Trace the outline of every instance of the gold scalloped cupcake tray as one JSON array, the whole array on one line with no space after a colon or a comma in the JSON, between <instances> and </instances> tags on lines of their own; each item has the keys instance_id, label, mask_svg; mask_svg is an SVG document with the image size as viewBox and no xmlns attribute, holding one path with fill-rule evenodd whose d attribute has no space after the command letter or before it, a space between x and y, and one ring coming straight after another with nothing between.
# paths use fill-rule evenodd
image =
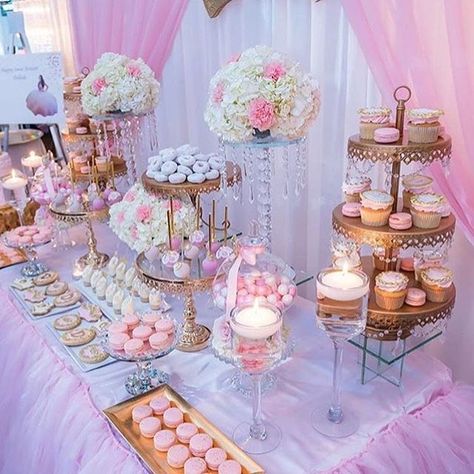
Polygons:
<instances>
[{"instance_id":1,"label":"gold scalloped cupcake tray","mask_svg":"<svg viewBox=\"0 0 474 474\"><path fill-rule=\"evenodd\" d=\"M67 208L63 206L57 208L51 204L49 207L51 213L54 218L59 221L71 224L78 224L84 222L88 219L100 221L105 221L108 217L108 208L105 208L99 211L87 211L87 210L75 212L69 212Z\"/></svg>"},{"instance_id":2,"label":"gold scalloped cupcake tray","mask_svg":"<svg viewBox=\"0 0 474 474\"><path fill-rule=\"evenodd\" d=\"M378 143L373 140L369 140L361 139L359 135L354 135L349 138L347 148L348 158L354 161L362 161L367 160L374 163L379 162L393 163L400 162L407 164L415 162L425 165L438 161L447 160L451 158L451 138L445 134L439 136L436 142L424 144L415 143L408 141L408 135L406 132L401 139L394 143L384 144Z\"/></svg>"},{"instance_id":3,"label":"gold scalloped cupcake tray","mask_svg":"<svg viewBox=\"0 0 474 474\"><path fill-rule=\"evenodd\" d=\"M218 191L221 187L221 177L211 180L207 180L201 183L196 184L188 182L177 184L166 182L161 183L148 177L145 172L142 176L142 183L146 191L154 195L167 197L172 196L176 196L178 197L184 195L195 196L201 193L209 193L214 191ZM240 167L229 162L226 163L227 186L231 187L242 180L242 175Z\"/></svg>"},{"instance_id":4,"label":"gold scalloped cupcake tray","mask_svg":"<svg viewBox=\"0 0 474 474\"><path fill-rule=\"evenodd\" d=\"M422 327L428 324L433 324L442 319L446 319L450 317L454 306L456 293L454 283L452 286L451 294L448 300L444 303L434 303L427 301L423 306L415 307L404 304L399 310L391 311L380 308L375 301L375 294L374 290L375 280L375 276L380 272L373 267L372 258L371 256L362 257L363 270L370 277L371 283L371 287L368 305L368 316L365 334L369 337L380 340L391 340L404 339L411 335L411 332L417 325ZM414 272L408 272L400 271L409 278L409 287L422 287L419 283L415 281Z\"/></svg>"},{"instance_id":5,"label":"gold scalloped cupcake tray","mask_svg":"<svg viewBox=\"0 0 474 474\"><path fill-rule=\"evenodd\" d=\"M127 167L125 161L117 157L113 157L114 167L114 176L115 178L127 175ZM90 181L90 175L81 173L76 171L75 175L76 181ZM99 179L106 179L110 177L112 173L105 171L98 171L98 175Z\"/></svg>"},{"instance_id":6,"label":"gold scalloped cupcake tray","mask_svg":"<svg viewBox=\"0 0 474 474\"><path fill-rule=\"evenodd\" d=\"M443 219L437 229L424 229L413 226L410 229L401 231L390 228L388 224L380 227L373 227L362 224L360 217L347 217L342 214L342 209L344 202L333 210L332 226L334 231L346 238L354 240L360 244L367 244L373 247L398 248L423 248L426 246L435 246L449 241L453 238L455 227L455 218L453 214Z\"/></svg>"},{"instance_id":7,"label":"gold scalloped cupcake tray","mask_svg":"<svg viewBox=\"0 0 474 474\"><path fill-rule=\"evenodd\" d=\"M115 427L120 434L154 474L183 474L184 468L173 468L167 463L166 454L158 451L154 448L153 439L146 438L140 435L138 424L132 421L132 410L135 406L149 403L153 397L164 396L169 399L171 406L179 408L183 412L185 422L192 422L198 427L200 431L208 434L213 440L214 447L219 447L226 451L229 459L233 459L241 465L243 474L264 474L264 469L253 460L230 439L208 420L195 408L168 385L165 384L144 394L134 397L104 410L104 414Z\"/></svg>"}]
</instances>

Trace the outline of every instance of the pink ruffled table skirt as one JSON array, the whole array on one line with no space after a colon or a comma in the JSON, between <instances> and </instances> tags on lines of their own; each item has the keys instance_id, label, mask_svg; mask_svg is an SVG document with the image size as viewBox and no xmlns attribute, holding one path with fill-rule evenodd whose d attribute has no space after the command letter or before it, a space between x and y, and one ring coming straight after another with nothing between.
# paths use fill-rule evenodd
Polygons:
<instances>
[{"instance_id":1,"label":"pink ruffled table skirt","mask_svg":"<svg viewBox=\"0 0 474 474\"><path fill-rule=\"evenodd\" d=\"M334 440L323 437L312 429L309 415L316 406L327 402L331 375L331 347L325 336L315 329L313 303L299 298L286 319L292 328L297 344L294 356L277 370L278 384L264 399L264 414L283 428L283 440L277 451L254 458L271 474L300 474L312 472L434 474L440 473L461 474L474 472L474 387L452 384L448 368L419 350L407 358L402 388L397 388L382 380L376 380L364 386L360 385L355 348L347 351L344 369L344 402L360 415L361 423L359 432L348 439ZM144 466L108 424L100 410L128 398L122 382L134 368L125 363L116 363L86 374L80 372L47 329L45 320L34 322L25 319L10 302L6 291L0 291L0 458L0 472L6 474L133 473L146 472ZM171 374L171 385L191 403L228 435L241 420L251 416L250 402L225 387L232 369L216 359L207 351L191 355L175 351L157 365ZM52 255L47 258L50 266L65 273L67 268L61 255ZM200 318L209 325L216 315L202 300ZM3 286L19 272L18 267L0 271ZM72 260L81 249L74 250L68 261Z\"/></svg>"}]
</instances>

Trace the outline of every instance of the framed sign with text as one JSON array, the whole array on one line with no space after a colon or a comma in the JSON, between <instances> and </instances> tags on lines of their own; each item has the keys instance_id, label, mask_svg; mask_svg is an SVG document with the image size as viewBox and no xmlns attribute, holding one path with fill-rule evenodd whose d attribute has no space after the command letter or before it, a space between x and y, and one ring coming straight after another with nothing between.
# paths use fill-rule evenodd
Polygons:
<instances>
[{"instance_id":1,"label":"framed sign with text","mask_svg":"<svg viewBox=\"0 0 474 474\"><path fill-rule=\"evenodd\" d=\"M39 53L35 54L0 55L0 124L48 124L64 122L62 58L60 53Z\"/></svg>"}]
</instances>

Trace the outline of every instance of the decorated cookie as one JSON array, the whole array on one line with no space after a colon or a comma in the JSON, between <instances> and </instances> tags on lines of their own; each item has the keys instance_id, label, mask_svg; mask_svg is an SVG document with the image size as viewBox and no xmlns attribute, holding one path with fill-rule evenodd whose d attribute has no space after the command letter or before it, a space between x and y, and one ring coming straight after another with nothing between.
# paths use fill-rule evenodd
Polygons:
<instances>
[{"instance_id":1,"label":"decorated cookie","mask_svg":"<svg viewBox=\"0 0 474 474\"><path fill-rule=\"evenodd\" d=\"M102 316L102 312L99 306L91 303L84 302L79 309L79 316L83 319L90 322L96 322L100 320Z\"/></svg>"},{"instance_id":2,"label":"decorated cookie","mask_svg":"<svg viewBox=\"0 0 474 474\"><path fill-rule=\"evenodd\" d=\"M33 289L28 289L25 293L24 297L25 301L28 301L34 303L38 303L43 302L46 298L46 296L44 290L40 289L36 289L32 288Z\"/></svg>"},{"instance_id":3,"label":"decorated cookie","mask_svg":"<svg viewBox=\"0 0 474 474\"><path fill-rule=\"evenodd\" d=\"M96 333L95 329L91 328L77 328L63 334L61 337L61 341L67 346L78 346L86 344L92 341L96 337Z\"/></svg>"},{"instance_id":4,"label":"decorated cookie","mask_svg":"<svg viewBox=\"0 0 474 474\"><path fill-rule=\"evenodd\" d=\"M102 321L98 322L95 326L99 332L102 332L107 331L111 323L109 320L105 319Z\"/></svg>"},{"instance_id":5,"label":"decorated cookie","mask_svg":"<svg viewBox=\"0 0 474 474\"><path fill-rule=\"evenodd\" d=\"M33 280L32 280L28 278L20 278L14 280L11 286L16 289L22 291L33 287L34 285Z\"/></svg>"},{"instance_id":6,"label":"decorated cookie","mask_svg":"<svg viewBox=\"0 0 474 474\"><path fill-rule=\"evenodd\" d=\"M53 324L54 328L60 331L64 331L71 330L79 326L81 322L81 318L76 314L67 314L60 317L55 320Z\"/></svg>"},{"instance_id":7,"label":"decorated cookie","mask_svg":"<svg viewBox=\"0 0 474 474\"><path fill-rule=\"evenodd\" d=\"M80 349L79 354L80 359L84 362L88 364L96 364L102 362L107 359L108 355L101 347L99 344L90 344Z\"/></svg>"},{"instance_id":8,"label":"decorated cookie","mask_svg":"<svg viewBox=\"0 0 474 474\"><path fill-rule=\"evenodd\" d=\"M43 273L37 277L33 279L34 284L38 286L44 286L49 285L56 281L58 278L58 273L53 271L48 271Z\"/></svg>"},{"instance_id":9,"label":"decorated cookie","mask_svg":"<svg viewBox=\"0 0 474 474\"><path fill-rule=\"evenodd\" d=\"M55 282L48 286L46 292L47 295L52 296L57 296L62 294L68 290L68 284L62 281L55 281Z\"/></svg>"},{"instance_id":10,"label":"decorated cookie","mask_svg":"<svg viewBox=\"0 0 474 474\"><path fill-rule=\"evenodd\" d=\"M81 294L77 291L72 289L68 289L67 291L60 295L55 298L54 301L55 306L59 307L63 307L70 306L75 304L80 300L81 296Z\"/></svg>"},{"instance_id":11,"label":"decorated cookie","mask_svg":"<svg viewBox=\"0 0 474 474\"><path fill-rule=\"evenodd\" d=\"M46 302L39 302L41 303L36 303L32 305L31 311L32 315L36 316L40 316L48 314L54 307L54 304Z\"/></svg>"}]
</instances>

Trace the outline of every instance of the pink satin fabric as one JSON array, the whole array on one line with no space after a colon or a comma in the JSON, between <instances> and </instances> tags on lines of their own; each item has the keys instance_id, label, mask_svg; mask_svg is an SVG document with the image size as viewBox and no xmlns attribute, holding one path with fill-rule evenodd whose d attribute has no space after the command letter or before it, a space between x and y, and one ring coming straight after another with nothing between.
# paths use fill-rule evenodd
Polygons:
<instances>
[{"instance_id":1,"label":"pink satin fabric","mask_svg":"<svg viewBox=\"0 0 474 474\"><path fill-rule=\"evenodd\" d=\"M100 55L105 52L121 53L133 58L142 58L154 71L159 78L170 52L188 2L188 0L70 0L70 19L72 27L73 43L76 67L79 72L84 66L92 68Z\"/></svg>"},{"instance_id":2,"label":"pink satin fabric","mask_svg":"<svg viewBox=\"0 0 474 474\"><path fill-rule=\"evenodd\" d=\"M441 165L437 164L430 168L441 191L446 195L470 241L474 243L474 148L472 133L474 125L474 95L471 90L474 82L474 33L474 2L445 0L341 0L351 25L357 36L386 104L393 104L393 90L400 85L408 85L412 91L412 97L408 104L410 108L419 107L442 108L446 114L440 119L453 140L453 153L449 177L445 176Z\"/></svg>"}]
</instances>

